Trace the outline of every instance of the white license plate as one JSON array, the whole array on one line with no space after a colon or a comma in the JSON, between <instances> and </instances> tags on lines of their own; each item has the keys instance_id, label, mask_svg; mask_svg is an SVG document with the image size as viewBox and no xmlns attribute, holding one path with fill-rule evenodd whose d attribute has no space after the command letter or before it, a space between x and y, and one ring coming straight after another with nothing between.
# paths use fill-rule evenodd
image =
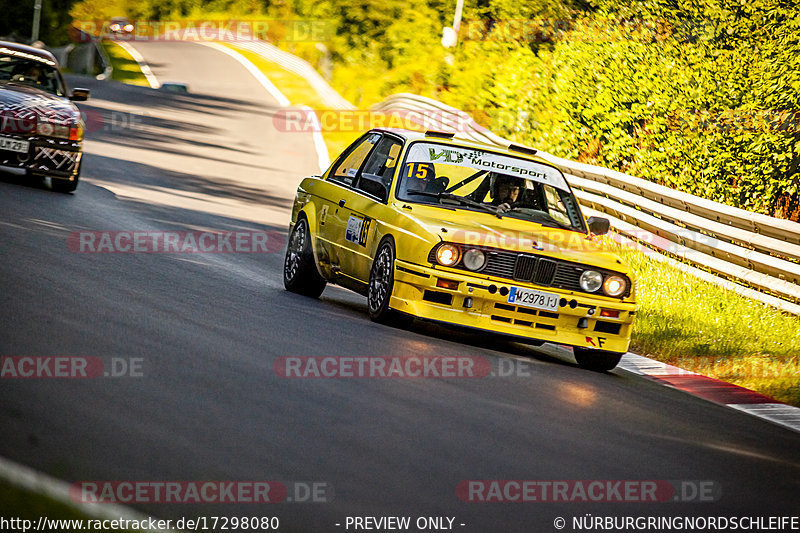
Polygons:
<instances>
[{"instance_id":1,"label":"white license plate","mask_svg":"<svg viewBox=\"0 0 800 533\"><path fill-rule=\"evenodd\" d=\"M559 303L560 297L555 294L529 289L515 287L511 287L508 297L508 303L548 311L557 311L559 307Z\"/></svg>"},{"instance_id":2,"label":"white license plate","mask_svg":"<svg viewBox=\"0 0 800 533\"><path fill-rule=\"evenodd\" d=\"M27 153L29 149L29 142L5 137L0 137L0 149L10 151L22 153Z\"/></svg>"}]
</instances>

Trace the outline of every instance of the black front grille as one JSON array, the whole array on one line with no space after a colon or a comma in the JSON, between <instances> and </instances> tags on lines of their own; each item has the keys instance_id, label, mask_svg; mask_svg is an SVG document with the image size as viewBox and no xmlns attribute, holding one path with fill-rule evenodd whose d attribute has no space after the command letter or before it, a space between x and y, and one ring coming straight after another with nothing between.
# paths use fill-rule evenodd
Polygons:
<instances>
[{"instance_id":1,"label":"black front grille","mask_svg":"<svg viewBox=\"0 0 800 533\"><path fill-rule=\"evenodd\" d=\"M526 254L518 254L513 273L513 280L525 281L544 286L551 286L559 265L558 261Z\"/></svg>"},{"instance_id":2,"label":"black front grille","mask_svg":"<svg viewBox=\"0 0 800 533\"><path fill-rule=\"evenodd\" d=\"M541 258L538 262L537 269L532 280L535 284L541 285L550 286L557 269L557 261Z\"/></svg>"},{"instance_id":3,"label":"black front grille","mask_svg":"<svg viewBox=\"0 0 800 533\"><path fill-rule=\"evenodd\" d=\"M517 253L499 252L488 252L487 264L481 272L484 274L503 278L512 279L518 254Z\"/></svg>"},{"instance_id":4,"label":"black front grille","mask_svg":"<svg viewBox=\"0 0 800 533\"><path fill-rule=\"evenodd\" d=\"M517 256L513 277L517 280L528 281L532 279L538 263L539 259L535 256L521 254Z\"/></svg>"},{"instance_id":5,"label":"black front grille","mask_svg":"<svg viewBox=\"0 0 800 533\"><path fill-rule=\"evenodd\" d=\"M531 254L492 249L483 249L487 254L487 264L478 274L486 275L516 281L528 282L541 286L558 288L569 291L586 292L581 289L579 281L581 274L588 268L599 271L605 275L611 275L611 271L582 265ZM430 253L428 258L431 263L436 264L435 247ZM630 293L631 287L628 279L628 289L624 295L626 298ZM463 268L460 262L455 268Z\"/></svg>"},{"instance_id":6,"label":"black front grille","mask_svg":"<svg viewBox=\"0 0 800 533\"><path fill-rule=\"evenodd\" d=\"M584 270L582 267L577 266L567 263L559 263L552 281L551 286L568 290L581 290L579 282L580 277Z\"/></svg>"}]
</instances>

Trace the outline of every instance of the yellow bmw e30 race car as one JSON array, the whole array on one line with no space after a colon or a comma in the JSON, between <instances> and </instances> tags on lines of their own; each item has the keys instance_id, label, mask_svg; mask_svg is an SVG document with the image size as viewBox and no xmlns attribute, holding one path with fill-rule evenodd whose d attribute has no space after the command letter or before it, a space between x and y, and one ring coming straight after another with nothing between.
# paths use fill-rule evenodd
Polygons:
<instances>
[{"instance_id":1,"label":"yellow bmw e30 race car","mask_svg":"<svg viewBox=\"0 0 800 533\"><path fill-rule=\"evenodd\" d=\"M488 331L536 344L550 342L573 346L575 358L582 367L600 371L613 369L628 348L636 309L634 280L630 267L605 248L602 236L609 230L608 220L596 217L585 219L562 172L535 155L535 149L514 145L503 148L455 139L453 134L392 129L373 129L364 134L342 153L322 176L308 177L299 185L293 207L284 271L285 289L316 298L330 281L367 296L369 317L377 321L405 321L413 317Z\"/></svg>"}]
</instances>

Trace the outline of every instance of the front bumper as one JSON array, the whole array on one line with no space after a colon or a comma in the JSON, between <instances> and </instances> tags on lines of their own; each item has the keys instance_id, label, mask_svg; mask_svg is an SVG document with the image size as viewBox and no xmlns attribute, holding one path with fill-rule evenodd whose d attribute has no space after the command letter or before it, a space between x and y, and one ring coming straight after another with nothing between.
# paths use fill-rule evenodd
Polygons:
<instances>
[{"instance_id":1,"label":"front bumper","mask_svg":"<svg viewBox=\"0 0 800 533\"><path fill-rule=\"evenodd\" d=\"M507 280L492 280L395 260L395 284L390 303L391 308L414 316L528 339L617 352L626 352L629 346L636 309L635 302L620 300L522 283L514 283ZM512 286L529 288L560 295L560 306L557 312L547 312L508 303L507 292ZM438 278L458 282L457 289L448 289L436 286ZM617 311L618 317L600 317L602 310Z\"/></svg>"},{"instance_id":2,"label":"front bumper","mask_svg":"<svg viewBox=\"0 0 800 533\"><path fill-rule=\"evenodd\" d=\"M77 141L61 140L37 137L15 137L30 142L30 147L27 153L22 153L0 150L0 170L16 174L23 172L30 175L69 179L77 175L80 165L82 144Z\"/></svg>"}]
</instances>

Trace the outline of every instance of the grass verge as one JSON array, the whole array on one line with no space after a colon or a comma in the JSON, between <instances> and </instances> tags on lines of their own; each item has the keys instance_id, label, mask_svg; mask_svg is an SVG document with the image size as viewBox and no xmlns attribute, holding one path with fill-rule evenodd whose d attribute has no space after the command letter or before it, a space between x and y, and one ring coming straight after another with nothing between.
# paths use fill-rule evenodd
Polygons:
<instances>
[{"instance_id":1,"label":"grass verge","mask_svg":"<svg viewBox=\"0 0 800 533\"><path fill-rule=\"evenodd\" d=\"M634 270L637 276L637 299L639 307L632 343L632 351L679 367L758 391L786 403L800 407L800 318L782 313L776 309L714 284L706 282L626 246L613 244L613 248Z\"/></svg>"},{"instance_id":2,"label":"grass verge","mask_svg":"<svg viewBox=\"0 0 800 533\"><path fill-rule=\"evenodd\" d=\"M95 520L72 507L51 499L43 495L14 486L4 481L0 481L0 515L7 520L13 518L30 521L28 529L35 529L41 516L51 520L82 521L78 523L62 523L57 527L50 528L45 530L71 533L76 531L99 530L99 528L86 527L88 520ZM126 532L138 530L112 529L102 529L106 531ZM11 531L17 530L22 531L22 527L12 527ZM23 521L16 524L25 524Z\"/></svg>"},{"instance_id":3,"label":"grass verge","mask_svg":"<svg viewBox=\"0 0 800 533\"><path fill-rule=\"evenodd\" d=\"M113 80L129 84L150 87L150 85L134 58L120 45L112 41L105 40L100 43L109 58L113 67L112 78Z\"/></svg>"},{"instance_id":4,"label":"grass verge","mask_svg":"<svg viewBox=\"0 0 800 533\"><path fill-rule=\"evenodd\" d=\"M786 403L800 407L800 318L784 314L773 308L692 276L624 245L611 245L633 268L638 278L637 297L640 307L631 346L632 351L676 366L754 390ZM252 52L231 46L255 64L281 91L293 105L307 105L316 110L325 109L324 103L316 92L302 77L292 73ZM326 131L322 131L332 160L362 132Z\"/></svg>"}]
</instances>

